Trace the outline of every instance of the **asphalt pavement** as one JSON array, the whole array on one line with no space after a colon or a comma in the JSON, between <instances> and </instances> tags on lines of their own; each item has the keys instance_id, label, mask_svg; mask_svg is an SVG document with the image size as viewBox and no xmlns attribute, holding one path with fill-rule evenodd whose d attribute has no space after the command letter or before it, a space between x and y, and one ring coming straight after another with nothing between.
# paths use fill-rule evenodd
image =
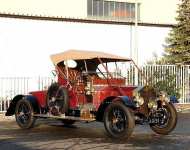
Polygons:
<instances>
[{"instance_id":1,"label":"asphalt pavement","mask_svg":"<svg viewBox=\"0 0 190 150\"><path fill-rule=\"evenodd\" d=\"M61 149L70 150L100 150L104 149L123 150L170 150L190 150L190 112L184 113L179 113L178 118L178 122L176 127L174 131L170 134L165 136L156 134L150 129L148 125L140 126L136 126L134 132L132 136L129 140L124 139L122 140L112 139L107 136L104 127L102 123L95 122L91 123L83 123L79 122L74 125L70 126L64 126L60 121L50 120L41 120L37 121L35 128L28 130L23 130L18 127L13 118L6 118L0 119L0 150L63 150Z\"/></svg>"}]
</instances>

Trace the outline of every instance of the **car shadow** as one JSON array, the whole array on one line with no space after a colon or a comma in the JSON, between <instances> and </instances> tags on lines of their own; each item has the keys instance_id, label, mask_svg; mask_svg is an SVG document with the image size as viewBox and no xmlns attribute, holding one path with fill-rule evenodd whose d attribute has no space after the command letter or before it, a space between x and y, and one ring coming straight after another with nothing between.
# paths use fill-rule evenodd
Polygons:
<instances>
[{"instance_id":1,"label":"car shadow","mask_svg":"<svg viewBox=\"0 0 190 150\"><path fill-rule=\"evenodd\" d=\"M1 143L1 139L0 141L1 145L2 143L6 144L6 142L15 143L23 142L26 143L34 143L37 145L41 143L49 143L45 146L56 144L61 145L65 143L65 142L69 143L66 149L71 149L77 146L81 147L85 145L87 146L81 149L86 149L126 149L127 147L133 149L166 149L163 147L167 147L167 149L185 149L189 142L186 140L184 140L184 135L176 132L173 132L169 135L164 136L156 134L149 130L145 127L136 127L134 132L129 139L113 139L108 137L105 131L104 127L102 123L95 122L86 124L78 122L73 125L64 125L61 121L51 120L39 120L34 128L27 130L21 129L16 126L15 122L10 123L8 128L4 130L0 130L1 136L5 136L12 137L12 139L5 141ZM179 125L178 129L181 126Z\"/></svg>"}]
</instances>

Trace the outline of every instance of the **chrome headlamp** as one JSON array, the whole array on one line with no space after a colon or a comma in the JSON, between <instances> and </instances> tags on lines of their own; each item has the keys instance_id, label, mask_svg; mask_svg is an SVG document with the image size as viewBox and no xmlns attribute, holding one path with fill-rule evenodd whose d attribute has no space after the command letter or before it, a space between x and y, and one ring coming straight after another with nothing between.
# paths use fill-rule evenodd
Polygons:
<instances>
[{"instance_id":1,"label":"chrome headlamp","mask_svg":"<svg viewBox=\"0 0 190 150\"><path fill-rule=\"evenodd\" d=\"M161 100L163 102L169 102L170 101L168 95L165 91L161 91L159 94L159 100Z\"/></svg>"},{"instance_id":2,"label":"chrome headlamp","mask_svg":"<svg viewBox=\"0 0 190 150\"><path fill-rule=\"evenodd\" d=\"M137 104L137 106L140 106L144 104L144 98L139 95L141 94L137 93L135 94L134 95L134 99L133 99Z\"/></svg>"},{"instance_id":3,"label":"chrome headlamp","mask_svg":"<svg viewBox=\"0 0 190 150\"><path fill-rule=\"evenodd\" d=\"M157 101L155 100L149 100L148 104L148 108L151 109L157 109Z\"/></svg>"}]
</instances>

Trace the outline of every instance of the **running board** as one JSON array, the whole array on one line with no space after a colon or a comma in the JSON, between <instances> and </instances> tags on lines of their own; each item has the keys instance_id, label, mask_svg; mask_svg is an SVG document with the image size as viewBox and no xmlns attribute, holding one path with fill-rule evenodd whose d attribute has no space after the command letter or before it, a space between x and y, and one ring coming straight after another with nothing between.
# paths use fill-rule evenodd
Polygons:
<instances>
[{"instance_id":1,"label":"running board","mask_svg":"<svg viewBox=\"0 0 190 150\"><path fill-rule=\"evenodd\" d=\"M69 116L61 115L57 116L46 114L34 114L33 116L35 117L46 118L61 119L65 119L79 121L84 121L89 122L96 121L96 119L94 118L83 118L79 117Z\"/></svg>"}]
</instances>

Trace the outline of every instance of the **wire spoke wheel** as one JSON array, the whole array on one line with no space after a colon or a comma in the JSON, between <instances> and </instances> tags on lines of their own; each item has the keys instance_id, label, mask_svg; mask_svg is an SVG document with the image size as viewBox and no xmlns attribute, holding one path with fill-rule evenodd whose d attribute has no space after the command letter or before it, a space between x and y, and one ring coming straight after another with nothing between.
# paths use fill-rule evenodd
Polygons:
<instances>
[{"instance_id":1,"label":"wire spoke wheel","mask_svg":"<svg viewBox=\"0 0 190 150\"><path fill-rule=\"evenodd\" d=\"M156 127L161 129L167 127L168 124L171 118L170 119L171 115L170 111L167 110L167 108L161 108L159 109L160 113L160 116L159 123L155 125Z\"/></svg>"},{"instance_id":2,"label":"wire spoke wheel","mask_svg":"<svg viewBox=\"0 0 190 150\"><path fill-rule=\"evenodd\" d=\"M172 103L165 103L167 104L162 107L164 108L159 108L158 110L160 115L159 118L159 122L156 124L150 124L151 129L155 132L159 134L161 134L165 135L171 132L175 127L177 123L177 113L175 108Z\"/></svg>"},{"instance_id":3,"label":"wire spoke wheel","mask_svg":"<svg viewBox=\"0 0 190 150\"><path fill-rule=\"evenodd\" d=\"M106 109L104 115L104 125L107 132L111 137L117 138L121 138L125 137L128 138L132 134L134 126L135 126L134 119L132 114L128 108L123 104L119 102L114 102L116 103L111 103Z\"/></svg>"},{"instance_id":4,"label":"wire spoke wheel","mask_svg":"<svg viewBox=\"0 0 190 150\"><path fill-rule=\"evenodd\" d=\"M117 108L116 108L111 111L113 112L109 114L109 121L112 131L115 132L115 133L124 131L125 128L127 128L127 119L125 115L122 111L123 110L121 110Z\"/></svg>"},{"instance_id":5,"label":"wire spoke wheel","mask_svg":"<svg viewBox=\"0 0 190 150\"><path fill-rule=\"evenodd\" d=\"M35 118L33 116L33 108L30 102L24 99L21 100L20 99L16 106L15 112L15 116L17 124L22 128L24 128L24 129L33 127L35 120Z\"/></svg>"},{"instance_id":6,"label":"wire spoke wheel","mask_svg":"<svg viewBox=\"0 0 190 150\"><path fill-rule=\"evenodd\" d=\"M47 95L46 99L48 108L50 113L53 115L57 116L61 114L67 113L69 105L68 89L67 91L66 87L61 86L57 83L52 83L48 89L47 94Z\"/></svg>"},{"instance_id":7,"label":"wire spoke wheel","mask_svg":"<svg viewBox=\"0 0 190 150\"><path fill-rule=\"evenodd\" d=\"M19 107L17 114L18 116L18 120L22 123L26 123L30 118L31 112L28 106L24 103L22 103Z\"/></svg>"}]
</instances>

